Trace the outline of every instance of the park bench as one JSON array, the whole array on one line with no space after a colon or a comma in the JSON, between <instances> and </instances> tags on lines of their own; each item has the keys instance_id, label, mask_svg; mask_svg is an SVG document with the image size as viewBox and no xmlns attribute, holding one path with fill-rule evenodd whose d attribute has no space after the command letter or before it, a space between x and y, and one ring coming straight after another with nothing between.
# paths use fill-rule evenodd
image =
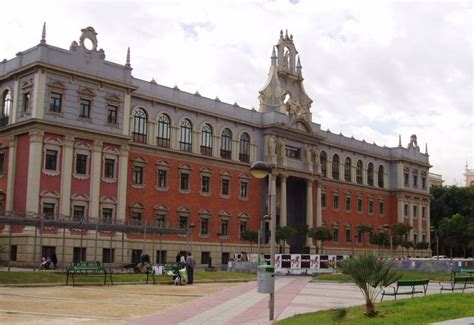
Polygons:
<instances>
[{"instance_id":1,"label":"park bench","mask_svg":"<svg viewBox=\"0 0 474 325\"><path fill-rule=\"evenodd\" d=\"M156 284L155 277L155 272L152 266L146 266L145 270L146 276L147 274L146 280L146 284L148 284L149 278L151 276L153 280L153 284Z\"/></svg>"},{"instance_id":2,"label":"park bench","mask_svg":"<svg viewBox=\"0 0 474 325\"><path fill-rule=\"evenodd\" d=\"M103 273L104 279L104 286L107 282L107 275L109 276L110 282L113 286L112 271L107 271L104 265L97 261L81 261L72 265L66 266L66 276L67 274L66 283L67 286L69 282L69 277L71 277L73 286L75 285L75 276L82 275L102 275Z\"/></svg>"},{"instance_id":3,"label":"park bench","mask_svg":"<svg viewBox=\"0 0 474 325\"><path fill-rule=\"evenodd\" d=\"M440 290L440 294L444 291L449 291L453 292L460 289L463 294L466 289L470 289L474 288L474 269L461 269L452 271L450 282L446 284L441 282L439 283L441 287Z\"/></svg>"},{"instance_id":4,"label":"park bench","mask_svg":"<svg viewBox=\"0 0 474 325\"><path fill-rule=\"evenodd\" d=\"M387 287L383 290L382 295L381 301L383 301L384 296L394 296L396 301L397 295L409 295L413 296L418 293L426 295L427 290L429 282L429 280L425 279L419 280L401 280L397 281L396 286ZM400 288L405 288L406 286L409 290L400 291ZM394 290L392 292L388 291L389 288Z\"/></svg>"}]
</instances>

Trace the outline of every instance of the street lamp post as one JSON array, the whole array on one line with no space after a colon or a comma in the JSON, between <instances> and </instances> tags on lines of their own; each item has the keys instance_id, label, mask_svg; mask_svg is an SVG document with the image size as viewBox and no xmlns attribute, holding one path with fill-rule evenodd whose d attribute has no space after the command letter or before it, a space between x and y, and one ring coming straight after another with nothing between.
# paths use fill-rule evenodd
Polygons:
<instances>
[{"instance_id":1,"label":"street lamp post","mask_svg":"<svg viewBox=\"0 0 474 325\"><path fill-rule=\"evenodd\" d=\"M386 224L385 223L382 227L385 229L387 229L391 232L389 233L390 235L390 251L393 259L394 256L393 247L393 238L392 229L390 225Z\"/></svg>"},{"instance_id":2,"label":"street lamp post","mask_svg":"<svg viewBox=\"0 0 474 325\"><path fill-rule=\"evenodd\" d=\"M187 250L186 254L190 252L192 249L193 233L193 229L197 226L194 224L190 224L188 228L188 241Z\"/></svg>"},{"instance_id":3,"label":"street lamp post","mask_svg":"<svg viewBox=\"0 0 474 325\"><path fill-rule=\"evenodd\" d=\"M223 244L222 233L220 232L218 233L217 234L218 238L219 236L220 241L220 245L221 259L221 269L222 271L224 267L223 258Z\"/></svg>"},{"instance_id":4,"label":"street lamp post","mask_svg":"<svg viewBox=\"0 0 474 325\"><path fill-rule=\"evenodd\" d=\"M274 195L273 191L272 180L272 168L266 163L261 161L257 161L251 165L250 172L254 177L258 179L262 179L268 176L268 216L270 220L270 248L271 266L275 267L275 247L276 225L276 216L274 215L274 211L272 211L272 196ZM270 293L269 306L269 319L273 321L274 317L275 294L274 290ZM273 287L274 289L274 276L273 279Z\"/></svg>"},{"instance_id":5,"label":"street lamp post","mask_svg":"<svg viewBox=\"0 0 474 325\"><path fill-rule=\"evenodd\" d=\"M438 261L439 259L439 243L438 230L433 227L435 226L431 226L430 229L430 231L434 233L436 240L436 257Z\"/></svg>"}]
</instances>

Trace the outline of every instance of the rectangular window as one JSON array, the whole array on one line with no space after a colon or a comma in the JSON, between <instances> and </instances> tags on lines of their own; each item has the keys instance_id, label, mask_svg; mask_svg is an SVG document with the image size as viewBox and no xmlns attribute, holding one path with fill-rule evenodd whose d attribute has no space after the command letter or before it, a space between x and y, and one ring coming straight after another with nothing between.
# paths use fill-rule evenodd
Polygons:
<instances>
[{"instance_id":1,"label":"rectangular window","mask_svg":"<svg viewBox=\"0 0 474 325\"><path fill-rule=\"evenodd\" d=\"M161 169L159 169L158 172L158 186L162 188L166 188L168 184L168 175L167 170Z\"/></svg>"},{"instance_id":2,"label":"rectangular window","mask_svg":"<svg viewBox=\"0 0 474 325\"><path fill-rule=\"evenodd\" d=\"M241 221L239 225L239 229L240 235L241 235L246 232L247 232L248 228L247 222L245 221Z\"/></svg>"},{"instance_id":3,"label":"rectangular window","mask_svg":"<svg viewBox=\"0 0 474 325\"><path fill-rule=\"evenodd\" d=\"M413 175L413 185L416 189L418 187L417 183L418 179L418 176L417 175Z\"/></svg>"},{"instance_id":4,"label":"rectangular window","mask_svg":"<svg viewBox=\"0 0 474 325\"><path fill-rule=\"evenodd\" d=\"M201 221L201 229L200 234L203 235L208 235L209 222L207 218L202 218Z\"/></svg>"},{"instance_id":5,"label":"rectangular window","mask_svg":"<svg viewBox=\"0 0 474 325\"><path fill-rule=\"evenodd\" d=\"M55 210L55 204L53 203L49 203L45 202L44 204L43 202L43 208L42 212L45 218L48 219L52 219L54 218Z\"/></svg>"},{"instance_id":6,"label":"rectangular window","mask_svg":"<svg viewBox=\"0 0 474 325\"><path fill-rule=\"evenodd\" d=\"M368 213L371 214L373 213L374 204L372 203L374 203L372 199L369 199L368 204Z\"/></svg>"},{"instance_id":7,"label":"rectangular window","mask_svg":"<svg viewBox=\"0 0 474 325\"><path fill-rule=\"evenodd\" d=\"M229 195L230 191L229 187L230 181L227 179L222 179L222 183L221 194L224 195Z\"/></svg>"},{"instance_id":8,"label":"rectangular window","mask_svg":"<svg viewBox=\"0 0 474 325\"><path fill-rule=\"evenodd\" d=\"M143 167L141 166L134 166L133 169L133 184L138 185L143 185Z\"/></svg>"},{"instance_id":9,"label":"rectangular window","mask_svg":"<svg viewBox=\"0 0 474 325\"><path fill-rule=\"evenodd\" d=\"M424 220L426 217L426 207L422 207L421 212L421 216Z\"/></svg>"},{"instance_id":10,"label":"rectangular window","mask_svg":"<svg viewBox=\"0 0 474 325\"><path fill-rule=\"evenodd\" d=\"M5 174L6 168L6 156L5 152L0 152L0 173L1 175Z\"/></svg>"},{"instance_id":11,"label":"rectangular window","mask_svg":"<svg viewBox=\"0 0 474 325\"><path fill-rule=\"evenodd\" d=\"M407 188L409 185L409 175L408 173L404 173L404 184Z\"/></svg>"},{"instance_id":12,"label":"rectangular window","mask_svg":"<svg viewBox=\"0 0 474 325\"><path fill-rule=\"evenodd\" d=\"M113 159L107 159L107 157L104 161L104 177L107 178L115 178L115 160Z\"/></svg>"},{"instance_id":13,"label":"rectangular window","mask_svg":"<svg viewBox=\"0 0 474 325\"><path fill-rule=\"evenodd\" d=\"M326 195L325 193L321 193L321 206L322 208L326 208Z\"/></svg>"},{"instance_id":14,"label":"rectangular window","mask_svg":"<svg viewBox=\"0 0 474 325\"><path fill-rule=\"evenodd\" d=\"M23 113L27 112L29 108L30 98L30 92L26 92L24 93L23 94L23 100L22 111Z\"/></svg>"},{"instance_id":15,"label":"rectangular window","mask_svg":"<svg viewBox=\"0 0 474 325\"><path fill-rule=\"evenodd\" d=\"M357 243L361 244L362 242L363 235L361 231L358 231L357 234Z\"/></svg>"},{"instance_id":16,"label":"rectangular window","mask_svg":"<svg viewBox=\"0 0 474 325\"><path fill-rule=\"evenodd\" d=\"M337 194L336 193L333 197L333 207L334 209L338 209L339 207L339 200L338 200L339 198Z\"/></svg>"},{"instance_id":17,"label":"rectangular window","mask_svg":"<svg viewBox=\"0 0 474 325\"><path fill-rule=\"evenodd\" d=\"M413 218L417 218L417 210L418 212L417 206L413 206Z\"/></svg>"},{"instance_id":18,"label":"rectangular window","mask_svg":"<svg viewBox=\"0 0 474 325\"><path fill-rule=\"evenodd\" d=\"M76 174L82 175L86 175L87 173L87 162L88 156L83 154L76 154Z\"/></svg>"},{"instance_id":19,"label":"rectangular window","mask_svg":"<svg viewBox=\"0 0 474 325\"><path fill-rule=\"evenodd\" d=\"M109 208L103 208L102 211L102 222L105 223L110 224L112 223L113 209Z\"/></svg>"},{"instance_id":20,"label":"rectangular window","mask_svg":"<svg viewBox=\"0 0 474 325\"><path fill-rule=\"evenodd\" d=\"M240 185L240 197L243 198L247 198L248 196L248 183L246 182L241 182Z\"/></svg>"},{"instance_id":21,"label":"rectangular window","mask_svg":"<svg viewBox=\"0 0 474 325\"><path fill-rule=\"evenodd\" d=\"M333 231L332 236L332 240L333 242L337 242L339 241L338 237L339 233L339 229L338 228L334 228Z\"/></svg>"},{"instance_id":22,"label":"rectangular window","mask_svg":"<svg viewBox=\"0 0 474 325\"><path fill-rule=\"evenodd\" d=\"M408 217L409 208L408 204L404 204L404 217Z\"/></svg>"},{"instance_id":23,"label":"rectangular window","mask_svg":"<svg viewBox=\"0 0 474 325\"><path fill-rule=\"evenodd\" d=\"M155 217L156 221L156 225L163 228L166 227L166 215L162 213L157 213Z\"/></svg>"},{"instance_id":24,"label":"rectangular window","mask_svg":"<svg viewBox=\"0 0 474 325\"><path fill-rule=\"evenodd\" d=\"M298 148L286 145L285 147L285 151L286 157L295 159L299 159L300 157L300 149Z\"/></svg>"},{"instance_id":25,"label":"rectangular window","mask_svg":"<svg viewBox=\"0 0 474 325\"><path fill-rule=\"evenodd\" d=\"M183 173L181 173L180 178L180 190L185 191L189 191L189 174Z\"/></svg>"},{"instance_id":26,"label":"rectangular window","mask_svg":"<svg viewBox=\"0 0 474 325\"><path fill-rule=\"evenodd\" d=\"M56 171L57 169L57 165L58 151L54 150L46 150L45 159L45 169L47 170Z\"/></svg>"},{"instance_id":27,"label":"rectangular window","mask_svg":"<svg viewBox=\"0 0 474 325\"><path fill-rule=\"evenodd\" d=\"M117 124L117 116L118 108L117 106L109 105L107 107L107 113L106 122L109 124Z\"/></svg>"},{"instance_id":28,"label":"rectangular window","mask_svg":"<svg viewBox=\"0 0 474 325\"><path fill-rule=\"evenodd\" d=\"M182 229L187 229L188 227L188 217L186 216L179 216L179 228Z\"/></svg>"},{"instance_id":29,"label":"rectangular window","mask_svg":"<svg viewBox=\"0 0 474 325\"><path fill-rule=\"evenodd\" d=\"M85 247L73 247L73 262L76 263L87 260L86 249Z\"/></svg>"},{"instance_id":30,"label":"rectangular window","mask_svg":"<svg viewBox=\"0 0 474 325\"><path fill-rule=\"evenodd\" d=\"M345 237L346 242L350 243L351 241L352 243L352 234L351 229L346 229L345 231L345 235L346 239Z\"/></svg>"},{"instance_id":31,"label":"rectangular window","mask_svg":"<svg viewBox=\"0 0 474 325\"><path fill-rule=\"evenodd\" d=\"M166 263L167 257L167 251L165 250L157 250L156 253L156 263L158 264L162 264Z\"/></svg>"},{"instance_id":32,"label":"rectangular window","mask_svg":"<svg viewBox=\"0 0 474 325\"><path fill-rule=\"evenodd\" d=\"M201 264L203 264L208 265L210 260L210 252L201 252Z\"/></svg>"},{"instance_id":33,"label":"rectangular window","mask_svg":"<svg viewBox=\"0 0 474 325\"><path fill-rule=\"evenodd\" d=\"M83 220L85 213L85 208L86 207L82 206L75 205L73 208L73 220L78 221L79 221Z\"/></svg>"},{"instance_id":34,"label":"rectangular window","mask_svg":"<svg viewBox=\"0 0 474 325\"><path fill-rule=\"evenodd\" d=\"M10 254L10 261L17 261L17 245L11 245Z\"/></svg>"},{"instance_id":35,"label":"rectangular window","mask_svg":"<svg viewBox=\"0 0 474 325\"><path fill-rule=\"evenodd\" d=\"M62 94L51 92L50 101L49 111L55 113L59 113L61 112L62 100Z\"/></svg>"},{"instance_id":36,"label":"rectangular window","mask_svg":"<svg viewBox=\"0 0 474 325\"><path fill-rule=\"evenodd\" d=\"M226 219L222 220L221 221L221 230L220 232L222 236L228 236L228 220L224 220Z\"/></svg>"},{"instance_id":37,"label":"rectangular window","mask_svg":"<svg viewBox=\"0 0 474 325\"><path fill-rule=\"evenodd\" d=\"M423 177L422 175L421 179L421 183L422 189L426 189L426 177Z\"/></svg>"},{"instance_id":38,"label":"rectangular window","mask_svg":"<svg viewBox=\"0 0 474 325\"><path fill-rule=\"evenodd\" d=\"M142 217L142 212L134 211L132 211L131 214L131 224L134 225L141 225Z\"/></svg>"},{"instance_id":39,"label":"rectangular window","mask_svg":"<svg viewBox=\"0 0 474 325\"><path fill-rule=\"evenodd\" d=\"M201 192L204 193L209 193L210 191L210 177L208 176L202 176L201 179Z\"/></svg>"},{"instance_id":40,"label":"rectangular window","mask_svg":"<svg viewBox=\"0 0 474 325\"><path fill-rule=\"evenodd\" d=\"M351 197L345 197L345 209L346 211L350 211L351 209Z\"/></svg>"},{"instance_id":41,"label":"rectangular window","mask_svg":"<svg viewBox=\"0 0 474 325\"><path fill-rule=\"evenodd\" d=\"M91 102L90 100L82 99L80 100L79 117L82 118L89 119L90 117Z\"/></svg>"},{"instance_id":42,"label":"rectangular window","mask_svg":"<svg viewBox=\"0 0 474 325\"><path fill-rule=\"evenodd\" d=\"M107 248L103 248L102 257L102 263L114 263L115 257L115 249L111 248L113 249Z\"/></svg>"},{"instance_id":43,"label":"rectangular window","mask_svg":"<svg viewBox=\"0 0 474 325\"><path fill-rule=\"evenodd\" d=\"M381 201L379 203L379 212L382 216L384 213L384 203L385 202Z\"/></svg>"},{"instance_id":44,"label":"rectangular window","mask_svg":"<svg viewBox=\"0 0 474 325\"><path fill-rule=\"evenodd\" d=\"M134 249L133 251L132 249L132 256L131 263L139 263L140 261L141 256L143 251L142 250L138 250Z\"/></svg>"},{"instance_id":45,"label":"rectangular window","mask_svg":"<svg viewBox=\"0 0 474 325\"><path fill-rule=\"evenodd\" d=\"M361 213L363 209L363 203L362 198L358 198L357 203L357 211Z\"/></svg>"}]
</instances>

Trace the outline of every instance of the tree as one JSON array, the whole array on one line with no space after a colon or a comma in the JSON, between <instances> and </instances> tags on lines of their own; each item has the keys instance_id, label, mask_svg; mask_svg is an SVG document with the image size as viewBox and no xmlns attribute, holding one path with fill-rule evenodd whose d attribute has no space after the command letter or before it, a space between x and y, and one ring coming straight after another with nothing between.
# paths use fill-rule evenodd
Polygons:
<instances>
[{"instance_id":1,"label":"tree","mask_svg":"<svg viewBox=\"0 0 474 325\"><path fill-rule=\"evenodd\" d=\"M416 243L414 247L415 249L419 249L420 251L420 256L424 255L422 254L422 250L428 249L429 247L429 243L425 242L419 242L417 243Z\"/></svg>"},{"instance_id":2,"label":"tree","mask_svg":"<svg viewBox=\"0 0 474 325\"><path fill-rule=\"evenodd\" d=\"M363 253L350 259L349 258L338 264L340 269L345 274L350 275L361 291L366 301L366 315L369 317L374 317L378 314L375 308L374 303L381 292L383 287L387 287L401 278L402 274L393 269L393 265L391 262L384 260L380 260L374 255L370 253Z\"/></svg>"},{"instance_id":3,"label":"tree","mask_svg":"<svg viewBox=\"0 0 474 325\"><path fill-rule=\"evenodd\" d=\"M391 227L392 235L393 239L392 240L392 244L394 248L398 246L398 245L402 246L402 256L403 254L403 247L407 247L402 244L408 245L406 242L406 238L412 228L410 225L403 223L397 223Z\"/></svg>"},{"instance_id":4,"label":"tree","mask_svg":"<svg viewBox=\"0 0 474 325\"><path fill-rule=\"evenodd\" d=\"M249 241L251 246L251 251L250 251L252 254L252 243L257 243L258 239L258 232L254 231L246 231L241 234L241 240L248 241Z\"/></svg>"},{"instance_id":5,"label":"tree","mask_svg":"<svg viewBox=\"0 0 474 325\"><path fill-rule=\"evenodd\" d=\"M402 256L403 254L403 249L404 247L407 251L407 256L409 252L409 248L410 248L414 247L413 242L403 239L402 238L400 245L402 248Z\"/></svg>"},{"instance_id":6,"label":"tree","mask_svg":"<svg viewBox=\"0 0 474 325\"><path fill-rule=\"evenodd\" d=\"M453 250L456 246L460 246L463 251L463 256L466 256L466 249L474 238L474 230L472 230L473 226L471 222L463 216L459 214L456 214L449 218L445 218L441 221L439 226L440 236L450 248L450 257L453 258Z\"/></svg>"},{"instance_id":7,"label":"tree","mask_svg":"<svg viewBox=\"0 0 474 325\"><path fill-rule=\"evenodd\" d=\"M319 252L317 241L321 241L321 254L323 254L323 250L324 242L332 239L330 232L326 227L322 226L321 227L311 228L309 228L308 233L308 237L312 238L313 244L315 245L316 249L316 254L320 253Z\"/></svg>"},{"instance_id":8,"label":"tree","mask_svg":"<svg viewBox=\"0 0 474 325\"><path fill-rule=\"evenodd\" d=\"M286 226L284 227L277 226L276 231L275 239L276 243L280 245L280 252L282 252L282 247L281 243L283 242L283 253L284 253L286 241L296 233L296 231L294 228Z\"/></svg>"},{"instance_id":9,"label":"tree","mask_svg":"<svg viewBox=\"0 0 474 325\"><path fill-rule=\"evenodd\" d=\"M371 225L366 225L362 224L357 226L357 231L361 233L362 237L362 243L364 247L365 245L364 234L367 233L369 233L373 231L373 226Z\"/></svg>"},{"instance_id":10,"label":"tree","mask_svg":"<svg viewBox=\"0 0 474 325\"><path fill-rule=\"evenodd\" d=\"M381 246L386 246L390 245L390 239L382 232L376 232L372 234L372 235L369 239L370 244L379 246L378 247L379 253L380 256L380 252Z\"/></svg>"}]
</instances>

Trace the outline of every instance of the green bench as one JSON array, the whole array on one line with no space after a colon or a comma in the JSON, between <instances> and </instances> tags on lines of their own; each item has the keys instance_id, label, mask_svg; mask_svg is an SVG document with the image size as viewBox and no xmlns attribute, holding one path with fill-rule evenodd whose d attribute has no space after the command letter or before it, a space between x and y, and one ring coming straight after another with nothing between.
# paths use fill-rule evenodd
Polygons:
<instances>
[{"instance_id":1,"label":"green bench","mask_svg":"<svg viewBox=\"0 0 474 325\"><path fill-rule=\"evenodd\" d=\"M146 283L147 285L149 281L149 277L151 276L153 280L153 284L156 284L155 277L155 273L152 266L146 266L145 271L146 275L147 275L146 279Z\"/></svg>"},{"instance_id":2,"label":"green bench","mask_svg":"<svg viewBox=\"0 0 474 325\"><path fill-rule=\"evenodd\" d=\"M107 275L109 276L110 282L113 286L112 271L107 271L104 265L97 261L81 261L72 265L66 266L66 274L67 276L66 281L66 285L68 285L70 276L72 279L72 285L75 286L75 277L79 275L104 275L104 286L107 282Z\"/></svg>"},{"instance_id":3,"label":"green bench","mask_svg":"<svg viewBox=\"0 0 474 325\"><path fill-rule=\"evenodd\" d=\"M384 296L394 296L396 301L397 295L411 295L413 299L414 294L418 294L418 293L426 295L427 290L429 282L429 279L423 279L419 280L401 280L397 281L396 286L388 287L383 290L382 294L381 303L383 300ZM400 288L409 288L409 290L400 291ZM392 292L388 291L389 288L394 290Z\"/></svg>"},{"instance_id":4,"label":"green bench","mask_svg":"<svg viewBox=\"0 0 474 325\"><path fill-rule=\"evenodd\" d=\"M463 294L466 289L470 289L474 288L474 269L459 269L453 271L451 275L451 279L449 283L444 283L440 282L440 294L444 291L449 291L453 292L460 289Z\"/></svg>"}]
</instances>

